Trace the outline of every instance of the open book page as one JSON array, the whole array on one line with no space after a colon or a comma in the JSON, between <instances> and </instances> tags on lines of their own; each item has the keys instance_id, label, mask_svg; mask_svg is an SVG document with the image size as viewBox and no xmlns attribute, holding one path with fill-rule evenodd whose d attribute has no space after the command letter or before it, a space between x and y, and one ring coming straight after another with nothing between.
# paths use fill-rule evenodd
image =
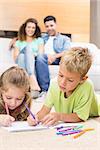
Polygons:
<instances>
[{"instance_id":1,"label":"open book page","mask_svg":"<svg viewBox=\"0 0 100 150\"><path fill-rule=\"evenodd\" d=\"M16 132L27 131L31 131L34 130L32 131L37 130L48 129L48 127L44 126L40 124L39 124L35 126L29 126L27 122L28 121L15 121L15 123L14 121L10 127L1 127L4 129L8 130L10 132Z\"/></svg>"}]
</instances>

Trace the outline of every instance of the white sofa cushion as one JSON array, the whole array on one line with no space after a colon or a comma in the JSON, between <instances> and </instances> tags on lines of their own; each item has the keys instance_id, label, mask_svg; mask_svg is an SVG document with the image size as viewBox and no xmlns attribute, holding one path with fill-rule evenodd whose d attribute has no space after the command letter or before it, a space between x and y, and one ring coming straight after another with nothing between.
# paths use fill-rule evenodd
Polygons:
<instances>
[{"instance_id":1,"label":"white sofa cushion","mask_svg":"<svg viewBox=\"0 0 100 150\"><path fill-rule=\"evenodd\" d=\"M9 52L9 44L11 40L10 38L0 38L0 74L1 74L7 69L15 65L13 59L11 55L12 55L11 52L10 50Z\"/></svg>"}]
</instances>

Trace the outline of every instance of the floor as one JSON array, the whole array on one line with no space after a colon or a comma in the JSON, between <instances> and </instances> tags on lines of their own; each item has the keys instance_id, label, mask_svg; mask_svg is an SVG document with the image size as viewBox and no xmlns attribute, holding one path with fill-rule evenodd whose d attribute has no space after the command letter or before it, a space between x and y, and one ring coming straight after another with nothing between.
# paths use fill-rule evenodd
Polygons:
<instances>
[{"instance_id":1,"label":"floor","mask_svg":"<svg viewBox=\"0 0 100 150\"><path fill-rule=\"evenodd\" d=\"M100 140L99 142L100 136L100 117L98 118L94 118L89 120L84 123L83 124L88 127L93 127L95 130L84 135L75 140L72 139L74 138L66 137L61 137L56 135L54 130L50 131L51 132L46 131L42 132L43 131L39 132L18 133L14 134L6 133L4 130L3 132L0 128L0 150L40 150L61 150L61 149L64 150L68 149L69 150L99 150L100 148ZM0 50L0 72L1 74L4 70L13 65L13 61L11 58L11 52L4 46L2 47L1 45ZM32 109L33 107L33 112L36 113L42 107L43 103L43 99L39 99L37 100L33 100L33 104ZM0 38L0 45L2 44L2 40Z\"/></svg>"}]
</instances>

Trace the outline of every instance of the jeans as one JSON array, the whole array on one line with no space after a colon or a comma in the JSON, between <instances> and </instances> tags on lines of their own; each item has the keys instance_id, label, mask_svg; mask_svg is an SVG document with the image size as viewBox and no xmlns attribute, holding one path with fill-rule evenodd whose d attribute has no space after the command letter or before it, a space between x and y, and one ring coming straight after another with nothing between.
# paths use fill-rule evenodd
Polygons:
<instances>
[{"instance_id":1,"label":"jeans","mask_svg":"<svg viewBox=\"0 0 100 150\"><path fill-rule=\"evenodd\" d=\"M42 90L43 91L47 91L49 87L50 81L49 69L48 64L48 58L46 54L40 54L42 55L38 55L36 59L36 74L38 82ZM59 65L60 59L56 59L56 61L51 64L53 65Z\"/></svg>"},{"instance_id":2,"label":"jeans","mask_svg":"<svg viewBox=\"0 0 100 150\"><path fill-rule=\"evenodd\" d=\"M31 47L29 45L22 50L21 51L18 56L16 62L18 65L19 66L25 69L29 75L33 75L31 74L35 73L35 58L32 51Z\"/></svg>"},{"instance_id":3,"label":"jeans","mask_svg":"<svg viewBox=\"0 0 100 150\"><path fill-rule=\"evenodd\" d=\"M46 54L40 54L35 57L34 56L30 46L28 46L24 48L20 53L16 61L17 64L21 67L25 69L29 75L35 74L39 85L41 89L41 91L48 91L49 86L50 82L49 68L48 65L48 58ZM51 64L53 65L59 65L60 59L56 59L56 61Z\"/></svg>"}]
</instances>

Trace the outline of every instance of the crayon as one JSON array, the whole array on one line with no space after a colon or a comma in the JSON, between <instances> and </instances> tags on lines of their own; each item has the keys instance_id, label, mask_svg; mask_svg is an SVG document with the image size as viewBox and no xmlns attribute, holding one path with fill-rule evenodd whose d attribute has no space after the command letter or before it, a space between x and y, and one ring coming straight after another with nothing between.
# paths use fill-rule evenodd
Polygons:
<instances>
[{"instance_id":1,"label":"crayon","mask_svg":"<svg viewBox=\"0 0 100 150\"><path fill-rule=\"evenodd\" d=\"M83 130L72 138L75 138L73 139L77 138L85 133L85 132L94 130L94 128L88 128Z\"/></svg>"}]
</instances>

